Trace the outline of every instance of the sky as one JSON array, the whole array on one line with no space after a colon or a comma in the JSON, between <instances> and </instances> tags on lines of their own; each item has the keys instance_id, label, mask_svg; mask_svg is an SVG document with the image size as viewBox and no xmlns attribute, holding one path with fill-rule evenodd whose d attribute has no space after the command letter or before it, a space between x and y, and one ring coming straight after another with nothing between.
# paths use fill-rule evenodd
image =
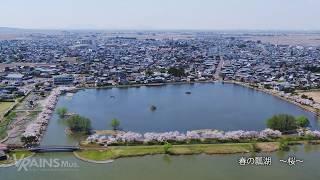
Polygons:
<instances>
[{"instance_id":1,"label":"sky","mask_svg":"<svg viewBox=\"0 0 320 180\"><path fill-rule=\"evenodd\" d=\"M164 30L162 29L183 30L320 30L320 0L0 0L0 27L13 27L43 29L135 29Z\"/></svg>"}]
</instances>

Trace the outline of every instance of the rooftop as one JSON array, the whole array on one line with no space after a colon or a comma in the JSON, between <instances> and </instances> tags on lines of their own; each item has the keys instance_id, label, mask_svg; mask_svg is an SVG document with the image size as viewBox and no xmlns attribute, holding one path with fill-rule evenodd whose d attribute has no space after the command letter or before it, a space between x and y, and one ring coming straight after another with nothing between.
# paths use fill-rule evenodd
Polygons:
<instances>
[{"instance_id":1,"label":"rooftop","mask_svg":"<svg viewBox=\"0 0 320 180\"><path fill-rule=\"evenodd\" d=\"M13 73L9 74L5 77L8 78L15 78L13 79L23 78L24 75L22 74L16 73Z\"/></svg>"}]
</instances>

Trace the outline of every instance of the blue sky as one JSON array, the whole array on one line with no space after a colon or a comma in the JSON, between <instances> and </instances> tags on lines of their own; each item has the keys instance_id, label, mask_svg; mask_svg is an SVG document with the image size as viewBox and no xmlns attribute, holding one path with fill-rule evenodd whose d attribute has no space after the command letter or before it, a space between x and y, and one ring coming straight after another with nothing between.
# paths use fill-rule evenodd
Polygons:
<instances>
[{"instance_id":1,"label":"blue sky","mask_svg":"<svg viewBox=\"0 0 320 180\"><path fill-rule=\"evenodd\" d=\"M88 28L111 29L194 29L217 30L226 29L239 30L243 29L264 30L320 30L320 0L0 0L0 26L11 27L34 28Z\"/></svg>"}]
</instances>

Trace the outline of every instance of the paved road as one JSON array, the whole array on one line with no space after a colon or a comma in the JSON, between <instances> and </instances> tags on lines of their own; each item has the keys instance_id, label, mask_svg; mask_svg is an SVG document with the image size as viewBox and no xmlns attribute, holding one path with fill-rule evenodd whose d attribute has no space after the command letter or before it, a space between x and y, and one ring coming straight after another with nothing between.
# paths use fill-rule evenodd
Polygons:
<instances>
[{"instance_id":1,"label":"paved road","mask_svg":"<svg viewBox=\"0 0 320 180\"><path fill-rule=\"evenodd\" d=\"M224 60L222 56L220 56L220 60L219 63L216 68L214 76L215 80L222 80L222 77L220 76L221 70L224 64Z\"/></svg>"}]
</instances>

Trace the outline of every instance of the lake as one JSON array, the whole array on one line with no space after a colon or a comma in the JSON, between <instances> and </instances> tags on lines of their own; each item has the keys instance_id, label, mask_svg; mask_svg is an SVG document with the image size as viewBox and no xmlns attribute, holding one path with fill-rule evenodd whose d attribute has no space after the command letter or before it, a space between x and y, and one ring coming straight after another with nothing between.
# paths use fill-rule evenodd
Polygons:
<instances>
[{"instance_id":1,"label":"lake","mask_svg":"<svg viewBox=\"0 0 320 180\"><path fill-rule=\"evenodd\" d=\"M272 166L257 166L253 165L247 166L240 166L238 163L239 158L243 156L250 156L249 154L243 155L239 154L231 155L203 155L175 156L161 155L140 157L119 159L110 164L92 164L81 161L77 159L70 153L54 153L38 154L31 158L39 161L40 157L48 160L52 158L77 164L77 168L66 168L62 169L56 168L31 168L26 171L17 171L17 167L4 168L0 168L1 179L6 180L34 180L38 179L55 180L103 180L107 179L118 180L147 180L151 179L156 180L170 179L179 180L192 180L196 179L203 180L210 180L214 179L225 180L236 180L240 179L255 180L268 180L272 179L295 180L307 179L308 180L318 180L320 177L319 165L320 153L320 146L310 145L304 146L294 146L290 152L280 152L268 154L256 154L256 156L270 156L272 159ZM305 161L294 166L290 166L279 161L280 159L284 160L293 155L298 159Z\"/></svg>"},{"instance_id":2,"label":"lake","mask_svg":"<svg viewBox=\"0 0 320 180\"><path fill-rule=\"evenodd\" d=\"M67 107L70 111L90 118L94 129L109 129L109 123L112 118L118 118L121 122L121 127L125 130L141 132L154 131L167 131L174 130L183 131L199 129L241 130L261 130L265 128L265 120L274 114L285 113L296 115L304 115L310 118L312 129L319 129L318 122L312 113L306 111L292 104L267 94L237 85L217 83L201 83L197 84L171 85L155 87L96 89L88 89L79 91L72 97L65 95L61 96L56 107ZM320 178L319 164L320 154L320 145L293 146L290 152L278 152L266 154L256 154L256 156L272 156L272 166L239 166L238 161L241 156L250 156L250 154L216 155L201 155L179 156L160 155L119 159L110 164L96 164L88 163L78 160L70 153L51 153L37 154L31 158L39 161L45 159L50 160L50 158L77 164L77 168L32 168L27 171L17 171L17 167L0 168L1 179L8 180L24 179L29 180L41 179L52 180L62 179L75 180L85 180L89 179L96 180L102 179L123 180L142 180L146 179L160 180L164 179L187 180L210 180L214 179L225 180L245 179L252 180L268 180L272 179L299 180L303 179L316 180ZM66 135L64 122L54 115L51 120L46 133L42 141L41 145L69 145L78 143L79 137ZM279 161L293 155L304 162L295 166L289 166ZM156 111L150 111L151 104L157 107ZM192 94L185 94L188 90Z\"/></svg>"},{"instance_id":3,"label":"lake","mask_svg":"<svg viewBox=\"0 0 320 180\"><path fill-rule=\"evenodd\" d=\"M91 119L93 128L98 130L105 129L110 129L110 120L117 117L120 121L122 130L140 132L149 132L153 131L160 132L177 130L184 132L188 130L208 129L229 130L261 130L266 128L266 119L275 114L283 113L295 115L303 115L308 117L311 123L312 129L318 129L319 125L316 117L311 113L299 107L268 94L238 85L226 83L198 83L194 84L188 84L145 87L97 89L88 89L82 90L76 93L71 97L66 95L61 96L56 107L67 107L70 112L74 112ZM50 122L42 144L47 145L76 144L78 139L77 137L71 137L65 134L65 124L55 114ZM158 108L154 111L149 110L152 105ZM186 92L191 92L191 94L186 94Z\"/></svg>"}]
</instances>

